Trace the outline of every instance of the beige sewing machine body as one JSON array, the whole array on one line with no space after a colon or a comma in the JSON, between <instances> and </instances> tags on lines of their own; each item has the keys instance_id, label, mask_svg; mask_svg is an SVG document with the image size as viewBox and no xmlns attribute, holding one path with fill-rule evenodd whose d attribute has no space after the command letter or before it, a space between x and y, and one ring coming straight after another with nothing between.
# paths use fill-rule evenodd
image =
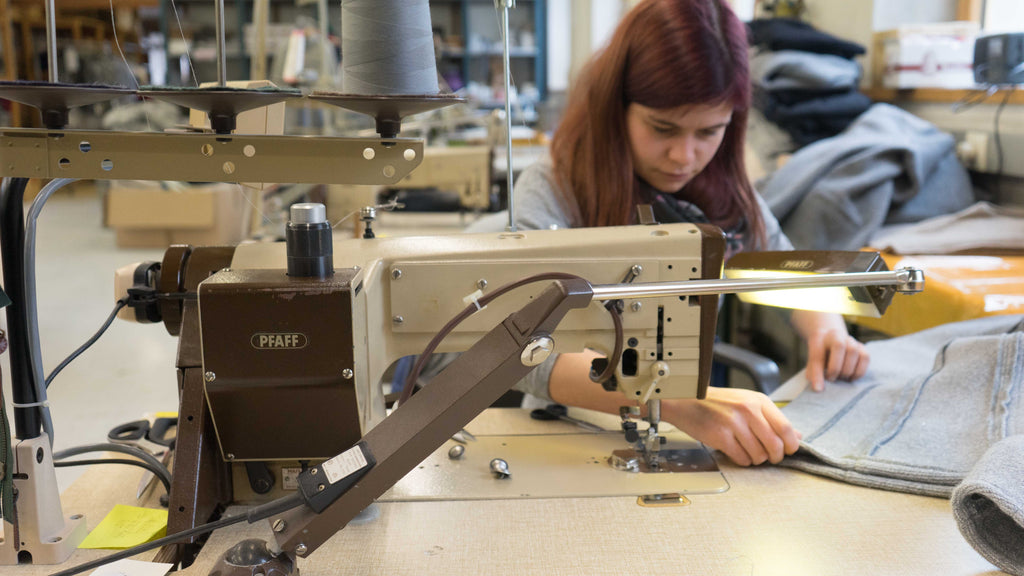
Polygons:
<instances>
[{"instance_id":1,"label":"beige sewing machine body","mask_svg":"<svg viewBox=\"0 0 1024 576\"><path fill-rule=\"evenodd\" d=\"M716 229L678 223L667 225L431 237L335 240L333 275L299 278L286 274L286 244L243 244L233 248L172 247L164 256L159 284L163 320L171 334L180 334L178 368L183 391L174 486L196 486L195 490L172 490L170 532L203 523L219 503L264 501L295 489L291 481L305 465L325 460L351 446L385 418L385 400L381 380L388 368L402 356L418 354L441 327L467 305L465 296L481 296L502 285L541 272L569 272L596 284L616 284L629 277L648 282L690 281L720 277L722 238ZM616 376L625 404L654 399L699 397L708 381L717 300L715 296L671 297L654 300L626 299L622 316L624 351ZM587 308L570 312L552 336L554 352L573 352L588 348L611 354L616 336L607 310L596 300ZM517 289L461 323L437 351L464 351L508 315L535 297L548 282ZM197 300L172 297L185 293L197 294Z\"/></svg>"},{"instance_id":2,"label":"beige sewing machine body","mask_svg":"<svg viewBox=\"0 0 1024 576\"><path fill-rule=\"evenodd\" d=\"M205 523L221 505L257 504L296 494L303 477L359 446L375 442L377 457L399 461L369 483L375 491L364 507L489 404L476 397L477 388L498 395L552 353L597 350L614 366L614 382L603 386L621 391L625 438L607 461L623 476L672 470L658 430L661 399L702 398L708 385L719 293L742 290L744 280L720 280L725 239L716 227L680 224L395 238L333 239L321 205L294 205L286 243L252 243L231 247L170 247L158 271L135 288L154 290L158 313L169 331L180 336L178 367L182 391L176 456L169 511L169 534ZM448 334L433 351L466 353L444 374L453 381L430 385L410 400L419 401L424 393L437 395L388 417L382 379L397 359L418 354L439 334ZM549 292L555 280L576 284L587 296L565 296L575 303L543 328L523 328L524 343L512 344L518 375L487 376L497 345L485 344L503 324L533 326L519 317L527 310L563 300ZM282 529L280 548L304 557L349 519L319 521L312 537ZM504 286L542 273L549 275L481 305ZM646 407L646 430L628 426L641 412ZM307 520L279 519L281 525L303 525ZM843 274L830 282L852 281L854 276ZM463 322L445 325L462 312Z\"/></svg>"}]
</instances>

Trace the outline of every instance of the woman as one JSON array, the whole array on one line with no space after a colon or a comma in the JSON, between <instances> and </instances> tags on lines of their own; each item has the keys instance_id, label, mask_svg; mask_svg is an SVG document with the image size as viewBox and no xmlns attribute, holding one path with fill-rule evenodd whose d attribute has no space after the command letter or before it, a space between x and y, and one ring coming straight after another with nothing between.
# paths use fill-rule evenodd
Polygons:
<instances>
[{"instance_id":1,"label":"woman","mask_svg":"<svg viewBox=\"0 0 1024 576\"><path fill-rule=\"evenodd\" d=\"M652 204L660 220L710 222L726 232L728 257L740 250L785 250L793 248L746 178L743 151L750 92L745 27L722 0L645 0L623 18L606 48L592 57L572 90L564 117L552 140L550 157L525 170L516 183L516 225L527 230L636 224L636 205ZM742 465L776 462L797 449L800 435L765 395L743 389L711 388L705 400L663 400L662 418ZM859 378L867 368L869 358L863 346L849 336L841 316L798 311L792 314L792 325L808 345L807 375L814 390L822 390L826 380ZM563 404L617 413L624 400L619 392L603 392L588 379L592 351L578 354L563 354L536 371L519 388Z\"/></svg>"}]
</instances>

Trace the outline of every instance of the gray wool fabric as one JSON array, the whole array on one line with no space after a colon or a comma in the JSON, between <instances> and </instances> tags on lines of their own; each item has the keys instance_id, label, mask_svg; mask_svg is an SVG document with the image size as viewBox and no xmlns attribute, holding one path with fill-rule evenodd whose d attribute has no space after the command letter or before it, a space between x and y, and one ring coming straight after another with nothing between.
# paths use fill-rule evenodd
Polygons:
<instances>
[{"instance_id":1,"label":"gray wool fabric","mask_svg":"<svg viewBox=\"0 0 1024 576\"><path fill-rule=\"evenodd\" d=\"M853 89L857 87L861 76L861 66L855 61L834 55L820 54L794 50L760 51L750 58L750 74L754 83L768 90Z\"/></svg>"},{"instance_id":2,"label":"gray wool fabric","mask_svg":"<svg viewBox=\"0 0 1024 576\"><path fill-rule=\"evenodd\" d=\"M988 448L1003 439L1016 434L1024 434L1024 393L1024 316L996 316L948 324L903 337L868 343L872 363L865 377L855 382L831 382L822 393L805 392L782 410L803 436L799 452L780 463L786 466L864 486L948 498L956 485L966 477Z\"/></svg>"},{"instance_id":3,"label":"gray wool fabric","mask_svg":"<svg viewBox=\"0 0 1024 576\"><path fill-rule=\"evenodd\" d=\"M816 142L797 151L787 163L759 184L760 191L782 226L783 231L798 249L860 249L883 224L910 223L964 209L974 201L972 187L967 172L955 155L953 137L925 121L892 105L875 104L839 135Z\"/></svg>"},{"instance_id":4,"label":"gray wool fabric","mask_svg":"<svg viewBox=\"0 0 1024 576\"><path fill-rule=\"evenodd\" d=\"M999 441L988 450L970 473L952 494L952 509L960 532L976 551L1000 569L1017 576L1024 576L1024 435L1019 434Z\"/></svg>"}]
</instances>

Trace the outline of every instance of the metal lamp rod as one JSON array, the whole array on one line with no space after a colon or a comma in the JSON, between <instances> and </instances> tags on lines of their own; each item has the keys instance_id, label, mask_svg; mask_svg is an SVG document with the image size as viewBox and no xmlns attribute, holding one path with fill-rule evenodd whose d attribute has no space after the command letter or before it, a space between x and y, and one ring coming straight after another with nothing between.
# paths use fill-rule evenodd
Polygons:
<instances>
[{"instance_id":1,"label":"metal lamp rod","mask_svg":"<svg viewBox=\"0 0 1024 576\"><path fill-rule=\"evenodd\" d=\"M216 37L217 76L218 86L222 87L226 87L226 53L224 0L216 0L215 7L215 17Z\"/></svg>"},{"instance_id":2,"label":"metal lamp rod","mask_svg":"<svg viewBox=\"0 0 1024 576\"><path fill-rule=\"evenodd\" d=\"M790 278L763 278L706 280L597 285L593 286L593 299L601 301L628 298L647 298L668 296L707 295L805 288L865 286L896 286L897 291L908 293L920 292L923 288L923 273L920 269L906 268L894 271L820 274L811 276Z\"/></svg>"},{"instance_id":3,"label":"metal lamp rod","mask_svg":"<svg viewBox=\"0 0 1024 576\"><path fill-rule=\"evenodd\" d=\"M53 83L58 83L56 25L55 10L55 0L46 0L45 7L47 50L48 74L48 82Z\"/></svg>"},{"instance_id":4,"label":"metal lamp rod","mask_svg":"<svg viewBox=\"0 0 1024 576\"><path fill-rule=\"evenodd\" d=\"M505 99L506 154L507 166L507 188L508 222L507 230L513 233L516 229L514 214L514 199L513 182L511 120L511 81L510 58L510 41L509 10L515 6L515 0L494 0L500 3L502 10L503 60Z\"/></svg>"}]
</instances>

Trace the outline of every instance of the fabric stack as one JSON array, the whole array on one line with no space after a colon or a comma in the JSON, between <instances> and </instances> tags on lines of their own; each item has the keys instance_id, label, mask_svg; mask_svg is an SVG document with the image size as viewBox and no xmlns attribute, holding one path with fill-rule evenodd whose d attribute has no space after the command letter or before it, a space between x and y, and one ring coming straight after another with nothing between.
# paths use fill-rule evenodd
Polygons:
<instances>
[{"instance_id":1,"label":"fabric stack","mask_svg":"<svg viewBox=\"0 0 1024 576\"><path fill-rule=\"evenodd\" d=\"M974 203L974 195L968 173L956 156L954 138L922 119L894 106L880 103L872 106L839 135L819 141L796 152L786 164L758 184L758 189L795 247L801 249L857 250L866 245L882 226L913 223L962 210Z\"/></svg>"},{"instance_id":2,"label":"fabric stack","mask_svg":"<svg viewBox=\"0 0 1024 576\"><path fill-rule=\"evenodd\" d=\"M857 90L862 68L852 58L865 53L864 47L817 30L807 23L787 18L756 19L748 24L752 49L750 68L754 91L754 105L766 119L788 133L797 148L840 133L872 104L871 100Z\"/></svg>"}]
</instances>

